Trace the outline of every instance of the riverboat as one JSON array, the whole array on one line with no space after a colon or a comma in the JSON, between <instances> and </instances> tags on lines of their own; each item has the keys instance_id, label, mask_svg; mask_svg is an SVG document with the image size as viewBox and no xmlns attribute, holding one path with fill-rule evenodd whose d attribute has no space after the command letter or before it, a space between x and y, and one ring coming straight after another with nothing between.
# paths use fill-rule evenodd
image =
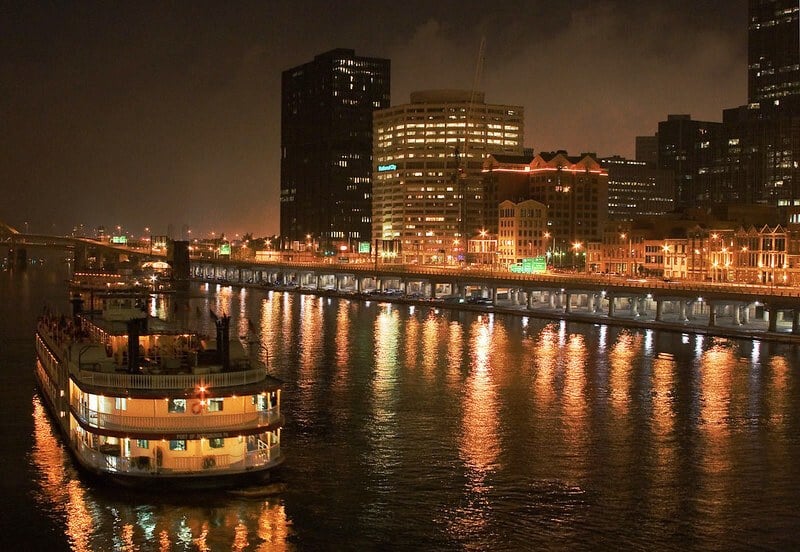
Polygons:
<instances>
[{"instance_id":1,"label":"riverboat","mask_svg":"<svg viewBox=\"0 0 800 552\"><path fill-rule=\"evenodd\" d=\"M230 340L228 316L215 316L216 340L183 330L163 320L146 315L139 294L111 293L94 296L102 303L102 312L81 310L82 299L74 295L72 318L45 313L38 322L35 341L37 356L35 375L43 400L73 457L84 471L121 483L141 486L153 482L199 487L224 487L263 481L284 459L281 449L281 382L269 374L266 364L258 359L260 343L253 341L245 345L238 339Z\"/></svg>"}]
</instances>

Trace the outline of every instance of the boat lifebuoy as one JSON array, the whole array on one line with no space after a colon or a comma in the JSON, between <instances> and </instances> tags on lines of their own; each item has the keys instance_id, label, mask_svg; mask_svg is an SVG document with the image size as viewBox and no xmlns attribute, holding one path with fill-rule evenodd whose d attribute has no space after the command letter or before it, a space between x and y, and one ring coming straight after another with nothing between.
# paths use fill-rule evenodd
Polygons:
<instances>
[{"instance_id":1,"label":"boat lifebuoy","mask_svg":"<svg viewBox=\"0 0 800 552\"><path fill-rule=\"evenodd\" d=\"M191 412L196 415L201 413L203 408L201 403L199 402L196 402L192 405Z\"/></svg>"}]
</instances>

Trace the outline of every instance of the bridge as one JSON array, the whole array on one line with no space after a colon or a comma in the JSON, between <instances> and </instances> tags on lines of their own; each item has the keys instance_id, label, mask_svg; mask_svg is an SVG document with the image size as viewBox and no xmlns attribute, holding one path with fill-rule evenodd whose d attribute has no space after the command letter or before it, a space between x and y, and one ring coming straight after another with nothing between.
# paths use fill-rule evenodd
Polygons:
<instances>
[{"instance_id":1,"label":"bridge","mask_svg":"<svg viewBox=\"0 0 800 552\"><path fill-rule=\"evenodd\" d=\"M791 287L613 277L579 273L521 274L489 270L367 263L252 261L254 260L191 259L191 275L194 279L225 284L256 285L268 288L295 289L317 293L359 294L378 298L393 295L398 298L447 304L455 303L496 310L501 309L532 313L564 315L588 321L640 321L646 325L697 330L700 325L708 333L719 333L723 325L739 336L751 337L754 330L800 336L800 288Z\"/></svg>"},{"instance_id":2,"label":"bridge","mask_svg":"<svg viewBox=\"0 0 800 552\"><path fill-rule=\"evenodd\" d=\"M24 233L0 220L0 248L5 247L7 251L7 263L12 268L22 268L28 264L28 250L32 248L58 249L71 252L73 256L76 270L87 269L90 259L94 258L98 264L107 268L114 267L125 261L136 263L146 260L164 258L165 252L154 252L148 248L130 247L120 244L113 244L88 238L64 236L58 236L34 233Z\"/></svg>"}]
</instances>

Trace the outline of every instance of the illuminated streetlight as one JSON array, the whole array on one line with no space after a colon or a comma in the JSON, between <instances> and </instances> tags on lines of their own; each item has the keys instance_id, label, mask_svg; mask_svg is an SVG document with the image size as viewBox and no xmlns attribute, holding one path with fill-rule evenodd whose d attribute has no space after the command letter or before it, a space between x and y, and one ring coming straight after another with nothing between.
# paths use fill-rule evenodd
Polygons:
<instances>
[{"instance_id":1,"label":"illuminated streetlight","mask_svg":"<svg viewBox=\"0 0 800 552\"><path fill-rule=\"evenodd\" d=\"M582 247L582 243L578 241L577 241L572 244L572 248L574 253L574 263L576 267L579 265L579 252Z\"/></svg>"}]
</instances>

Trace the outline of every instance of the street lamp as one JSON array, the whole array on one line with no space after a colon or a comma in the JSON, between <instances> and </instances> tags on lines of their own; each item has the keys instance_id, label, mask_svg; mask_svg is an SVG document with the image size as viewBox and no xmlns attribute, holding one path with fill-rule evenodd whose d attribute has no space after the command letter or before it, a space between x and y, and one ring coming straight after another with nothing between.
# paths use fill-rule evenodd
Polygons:
<instances>
[{"instance_id":1,"label":"street lamp","mask_svg":"<svg viewBox=\"0 0 800 552\"><path fill-rule=\"evenodd\" d=\"M572 244L572 248L574 253L574 261L573 263L576 268L579 264L579 252L582 247L582 243L578 241L577 241Z\"/></svg>"},{"instance_id":2,"label":"street lamp","mask_svg":"<svg viewBox=\"0 0 800 552\"><path fill-rule=\"evenodd\" d=\"M632 236L626 233L621 233L619 237L623 240L627 239L627 249L625 254L622 258L626 259L624 264L626 268L625 271L629 276L633 276L633 263Z\"/></svg>"},{"instance_id":3,"label":"street lamp","mask_svg":"<svg viewBox=\"0 0 800 552\"><path fill-rule=\"evenodd\" d=\"M550 232L546 231L543 233L544 243L545 267L550 263L551 252L549 251L549 247L548 243L551 236Z\"/></svg>"}]
</instances>

